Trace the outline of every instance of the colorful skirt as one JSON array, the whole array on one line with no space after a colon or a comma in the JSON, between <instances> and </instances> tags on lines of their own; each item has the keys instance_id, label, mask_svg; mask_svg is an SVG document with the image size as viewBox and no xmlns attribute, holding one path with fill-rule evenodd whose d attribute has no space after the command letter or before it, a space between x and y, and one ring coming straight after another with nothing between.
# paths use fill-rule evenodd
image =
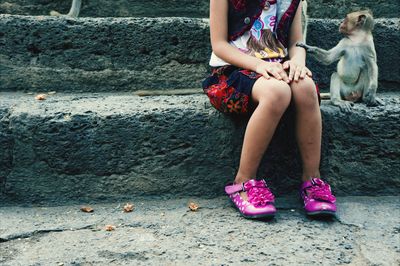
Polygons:
<instances>
[{"instance_id":1,"label":"colorful skirt","mask_svg":"<svg viewBox=\"0 0 400 266\"><path fill-rule=\"evenodd\" d=\"M229 65L212 68L212 74L203 81L202 86L204 91L207 95L212 105L221 112L227 114L249 114L254 110L255 106L251 99L251 95L254 84L262 75L250 70L241 69L235 66ZM317 92L319 100L321 99L317 85Z\"/></svg>"}]
</instances>

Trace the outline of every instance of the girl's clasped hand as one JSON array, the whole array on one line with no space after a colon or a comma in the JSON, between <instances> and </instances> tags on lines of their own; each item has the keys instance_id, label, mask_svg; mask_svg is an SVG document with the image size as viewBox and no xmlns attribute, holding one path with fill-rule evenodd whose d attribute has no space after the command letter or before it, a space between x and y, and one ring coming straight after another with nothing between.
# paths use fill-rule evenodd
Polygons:
<instances>
[{"instance_id":1,"label":"girl's clasped hand","mask_svg":"<svg viewBox=\"0 0 400 266\"><path fill-rule=\"evenodd\" d=\"M303 79L307 76L312 77L312 72L304 65L295 62L291 60L287 60L282 64L278 62L273 62L261 61L256 67L256 72L260 74L267 79L271 79L271 76L279 80L285 81L285 82L289 83L293 81L299 81L299 79Z\"/></svg>"}]
</instances>

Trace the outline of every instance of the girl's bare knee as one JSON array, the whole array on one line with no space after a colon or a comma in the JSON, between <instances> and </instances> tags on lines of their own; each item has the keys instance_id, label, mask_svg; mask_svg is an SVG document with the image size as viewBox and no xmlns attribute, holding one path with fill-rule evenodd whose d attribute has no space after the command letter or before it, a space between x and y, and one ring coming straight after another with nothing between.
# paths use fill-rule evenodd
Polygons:
<instances>
[{"instance_id":1,"label":"girl's bare knee","mask_svg":"<svg viewBox=\"0 0 400 266\"><path fill-rule=\"evenodd\" d=\"M264 88L260 95L259 94L258 104L267 109L269 113L279 116L286 110L290 103L291 99L291 91L289 86L285 82L278 81L274 82L268 83L268 87Z\"/></svg>"},{"instance_id":2,"label":"girl's bare knee","mask_svg":"<svg viewBox=\"0 0 400 266\"><path fill-rule=\"evenodd\" d=\"M314 83L311 78L306 77L306 78L297 82L292 82L291 87L292 93L295 106L299 108L314 108L319 105L318 104L318 97L316 87Z\"/></svg>"},{"instance_id":3,"label":"girl's bare knee","mask_svg":"<svg viewBox=\"0 0 400 266\"><path fill-rule=\"evenodd\" d=\"M268 101L272 100L273 102L285 104L285 103L289 104L291 97L291 90L288 84L284 82L273 79L268 80L263 78L257 81L253 89L253 96L257 102Z\"/></svg>"}]
</instances>

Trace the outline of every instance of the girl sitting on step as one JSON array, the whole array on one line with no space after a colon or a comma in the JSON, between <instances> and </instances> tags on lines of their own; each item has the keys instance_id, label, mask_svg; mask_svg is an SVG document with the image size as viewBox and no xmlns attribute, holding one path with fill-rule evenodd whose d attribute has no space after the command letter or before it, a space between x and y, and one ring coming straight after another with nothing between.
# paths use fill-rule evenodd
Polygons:
<instances>
[{"instance_id":1,"label":"girl sitting on step","mask_svg":"<svg viewBox=\"0 0 400 266\"><path fill-rule=\"evenodd\" d=\"M245 133L239 168L233 183L226 186L225 191L243 216L247 218L272 217L275 213L274 198L265 181L255 179L258 167L279 122L292 100L295 109L296 133L303 166L302 183L300 189L306 213L310 215L334 215L336 211L335 199L327 182L321 180L319 170L320 160L322 123L319 105L319 94L311 77L311 72L305 65L305 51L295 43L303 41L301 21L301 0L210 0L210 27L212 51L210 62L212 73L203 83L203 89L216 109L227 114L251 114Z\"/></svg>"}]
</instances>

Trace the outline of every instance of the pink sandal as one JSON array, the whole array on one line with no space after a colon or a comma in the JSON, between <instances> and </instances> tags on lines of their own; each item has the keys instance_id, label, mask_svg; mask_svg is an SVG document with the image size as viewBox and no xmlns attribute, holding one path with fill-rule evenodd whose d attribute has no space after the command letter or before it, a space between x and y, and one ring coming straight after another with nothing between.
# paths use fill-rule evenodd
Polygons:
<instances>
[{"instance_id":1,"label":"pink sandal","mask_svg":"<svg viewBox=\"0 0 400 266\"><path fill-rule=\"evenodd\" d=\"M225 188L225 191L228 195L237 209L238 209L242 216L246 218L265 218L272 217L276 214L276 209L273 204L275 199L274 196L267 186L265 180L257 180L253 179L244 183L227 185ZM247 192L248 200L244 200L240 195L241 191Z\"/></svg>"},{"instance_id":2,"label":"pink sandal","mask_svg":"<svg viewBox=\"0 0 400 266\"><path fill-rule=\"evenodd\" d=\"M330 187L328 183L323 181L319 178L312 178L311 180L303 182L301 189L301 196L304 202L304 207L307 215L319 216L324 215L334 216L337 210L336 203L336 198L332 195Z\"/></svg>"}]
</instances>

